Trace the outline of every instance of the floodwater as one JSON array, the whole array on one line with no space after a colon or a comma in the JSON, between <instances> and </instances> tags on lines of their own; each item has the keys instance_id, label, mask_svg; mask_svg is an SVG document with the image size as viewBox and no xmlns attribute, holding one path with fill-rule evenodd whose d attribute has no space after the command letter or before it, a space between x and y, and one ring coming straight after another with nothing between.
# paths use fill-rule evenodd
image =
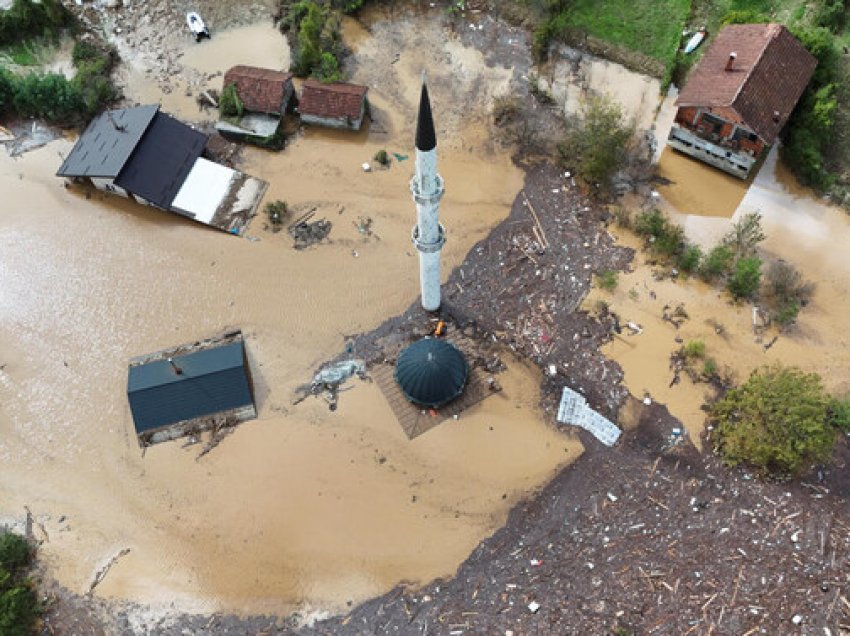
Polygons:
<instances>
[{"instance_id":1,"label":"floodwater","mask_svg":"<svg viewBox=\"0 0 850 636\"><path fill-rule=\"evenodd\" d=\"M293 390L344 348L345 335L366 331L406 309L418 294L417 261L409 239L416 212L409 195L414 117L422 59L432 60L429 78L440 152L439 167L448 187L440 215L448 230L443 276L506 215L523 179L506 154L487 142L485 104L509 82L511 69L487 66L478 52L462 48L427 17L383 22L379 16L358 44L354 81L368 82L378 121L359 135L307 129L279 155L248 148L244 170L271 182L266 201L281 197L297 210L313 208L333 222L332 243L296 253L285 232L271 234L258 215L243 240L109 195L66 189L54 173L73 140L59 140L14 161L0 153L0 188L5 200L0 222L0 461L0 520L20 519L26 505L34 514L43 557L59 581L79 593L86 592L96 573L120 553L95 593L167 610L261 612L339 610L407 581L415 583L451 574L477 543L504 523L508 510L582 452L580 444L547 424L538 409L539 373L514 359L500 379L505 391L413 441L408 441L376 386L354 379L333 413L317 398L292 406ZM259 419L243 424L200 460L201 447L174 442L139 451L126 398L127 361L132 356L219 333L228 328L242 328L256 387ZM223 32L206 45L204 65L250 62L251 39L240 52ZM388 170L361 171L380 147L400 154ZM354 226L359 216L371 216L376 237L363 237ZM129 84L129 100L148 101L149 84Z\"/></svg>"},{"instance_id":2,"label":"floodwater","mask_svg":"<svg viewBox=\"0 0 850 636\"><path fill-rule=\"evenodd\" d=\"M821 374L827 389L842 396L850 393L850 339L847 335L846 317L850 311L850 259L846 259L846 247L850 242L850 217L846 212L814 198L811 192L799 186L778 160L775 148L747 189L744 183L667 149L662 160L662 173L684 175L674 186L662 189L661 207L684 228L689 239L707 249L716 244L736 220L753 211L760 211L766 239L760 247L763 259L785 259L817 286L811 303L801 311L796 325L781 334L773 328L762 334L753 333L751 303L732 304L728 295L696 280L655 281L642 253L636 255L634 272L620 275L618 287L612 295L596 289L584 306L592 308L597 298L606 298L625 321L637 322L643 329L643 334L618 336L603 351L623 365L626 385L640 398L646 393L669 406L672 413L681 419L696 442L704 427L704 414L699 407L712 390L705 383L693 384L683 373L681 383L671 386L670 355L681 346L675 339L704 341L708 356L716 360L718 368L743 382L758 365L779 362ZM665 304L672 310L681 302L690 317L678 330L661 318ZM639 240L628 232L614 229L623 243L638 248ZM738 200L732 212L721 212L714 204L730 205ZM722 325L722 335L716 332L716 325ZM692 202L679 208L683 199Z\"/></svg>"}]
</instances>

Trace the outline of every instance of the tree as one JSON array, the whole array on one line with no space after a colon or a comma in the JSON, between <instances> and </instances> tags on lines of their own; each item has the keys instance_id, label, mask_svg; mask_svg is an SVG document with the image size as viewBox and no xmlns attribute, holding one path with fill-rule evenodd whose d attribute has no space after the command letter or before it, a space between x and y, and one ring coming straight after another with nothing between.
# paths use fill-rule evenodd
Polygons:
<instances>
[{"instance_id":1,"label":"tree","mask_svg":"<svg viewBox=\"0 0 850 636\"><path fill-rule=\"evenodd\" d=\"M740 259L736 262L732 273L727 283L727 288L736 299L745 298L752 298L758 290L761 278L761 260L757 257L753 256Z\"/></svg>"},{"instance_id":2,"label":"tree","mask_svg":"<svg viewBox=\"0 0 850 636\"><path fill-rule=\"evenodd\" d=\"M782 477L797 474L815 462L827 460L832 450L836 433L829 422L831 399L822 386L821 377L814 373L805 373L798 369L776 365L755 370L745 384L729 391L725 396L710 407L710 416L715 424L714 441L716 450L729 465L747 464L766 474Z\"/></svg>"},{"instance_id":3,"label":"tree","mask_svg":"<svg viewBox=\"0 0 850 636\"><path fill-rule=\"evenodd\" d=\"M766 237L761 227L761 215L758 211L754 211L747 214L734 224L730 230L723 238L722 244L730 248L734 253L738 257L750 256L754 254L757 246L760 242L764 241Z\"/></svg>"},{"instance_id":4,"label":"tree","mask_svg":"<svg viewBox=\"0 0 850 636\"><path fill-rule=\"evenodd\" d=\"M32 558L32 551L25 537L5 531L0 531L0 634L7 636L28 636L35 633L35 624L39 610L37 597L35 591L25 575Z\"/></svg>"},{"instance_id":5,"label":"tree","mask_svg":"<svg viewBox=\"0 0 850 636\"><path fill-rule=\"evenodd\" d=\"M627 145L634 133L634 124L626 122L620 106L609 98L600 96L590 96L583 105L581 119L573 124L558 148L561 162L567 167L572 168L586 181L608 188L611 177L625 164Z\"/></svg>"}]
</instances>

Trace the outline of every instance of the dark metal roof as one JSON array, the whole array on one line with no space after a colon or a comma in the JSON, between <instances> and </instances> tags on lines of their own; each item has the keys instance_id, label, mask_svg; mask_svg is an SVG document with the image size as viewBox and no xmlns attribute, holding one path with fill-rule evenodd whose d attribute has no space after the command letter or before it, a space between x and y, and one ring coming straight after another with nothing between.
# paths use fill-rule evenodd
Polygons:
<instances>
[{"instance_id":1,"label":"dark metal roof","mask_svg":"<svg viewBox=\"0 0 850 636\"><path fill-rule=\"evenodd\" d=\"M423 82L421 91L415 142L415 147L421 151L428 151L433 150L436 146L436 139L431 109L426 83Z\"/></svg>"},{"instance_id":2,"label":"dark metal roof","mask_svg":"<svg viewBox=\"0 0 850 636\"><path fill-rule=\"evenodd\" d=\"M397 361L394 375L402 391L410 401L429 407L437 408L460 396L465 387L469 371L467 363L462 353L450 343L437 338L425 338L416 342L401 352Z\"/></svg>"},{"instance_id":3,"label":"dark metal roof","mask_svg":"<svg viewBox=\"0 0 850 636\"><path fill-rule=\"evenodd\" d=\"M118 175L158 111L159 105L147 105L138 107L106 111L91 121L57 172L57 176L114 177Z\"/></svg>"},{"instance_id":4,"label":"dark metal roof","mask_svg":"<svg viewBox=\"0 0 850 636\"><path fill-rule=\"evenodd\" d=\"M173 357L174 364L183 372L178 374L166 358L130 367L128 378L128 395L137 433L153 430L178 422L253 404L243 342L239 340L226 345L201 350Z\"/></svg>"},{"instance_id":5,"label":"dark metal roof","mask_svg":"<svg viewBox=\"0 0 850 636\"><path fill-rule=\"evenodd\" d=\"M163 113L158 112L122 170L115 180L115 184L144 198L155 205L164 209L168 209L197 159L202 153L207 141L206 135Z\"/></svg>"}]
</instances>

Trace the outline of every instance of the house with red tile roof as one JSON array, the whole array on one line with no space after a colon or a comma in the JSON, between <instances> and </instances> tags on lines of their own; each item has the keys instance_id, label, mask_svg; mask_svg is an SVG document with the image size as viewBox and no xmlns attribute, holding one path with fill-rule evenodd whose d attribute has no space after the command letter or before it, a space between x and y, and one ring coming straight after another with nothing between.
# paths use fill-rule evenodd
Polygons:
<instances>
[{"instance_id":1,"label":"house with red tile roof","mask_svg":"<svg viewBox=\"0 0 850 636\"><path fill-rule=\"evenodd\" d=\"M354 130L360 130L367 111L367 87L340 82L326 84L315 80L304 80L298 110L303 123Z\"/></svg>"},{"instance_id":2,"label":"house with red tile roof","mask_svg":"<svg viewBox=\"0 0 850 636\"><path fill-rule=\"evenodd\" d=\"M243 106L243 115L237 119L231 118L222 118L215 126L222 134L244 139L249 137L270 140L275 138L283 115L289 110L294 96L292 73L244 65L239 65L231 68L224 74L222 90L232 85Z\"/></svg>"},{"instance_id":3,"label":"house with red tile roof","mask_svg":"<svg viewBox=\"0 0 850 636\"><path fill-rule=\"evenodd\" d=\"M724 27L694 69L676 101L677 111L667 142L669 146L743 179L747 178L763 151L774 143L806 87L818 62L782 24L737 24Z\"/></svg>"}]
</instances>

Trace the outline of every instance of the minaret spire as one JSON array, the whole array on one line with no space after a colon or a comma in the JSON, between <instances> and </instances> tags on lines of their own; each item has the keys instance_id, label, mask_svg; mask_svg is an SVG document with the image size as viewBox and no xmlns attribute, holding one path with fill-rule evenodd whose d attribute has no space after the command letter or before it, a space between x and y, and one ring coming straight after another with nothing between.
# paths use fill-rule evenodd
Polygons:
<instances>
[{"instance_id":1,"label":"minaret spire","mask_svg":"<svg viewBox=\"0 0 850 636\"><path fill-rule=\"evenodd\" d=\"M436 169L436 139L425 73L423 72L415 142L416 152L416 171L410 186L417 209L417 224L413 229L412 240L419 253L421 298L423 308L429 311L436 311L440 306L440 252L445 242L445 231L438 218L439 203L444 193L444 184Z\"/></svg>"}]
</instances>

